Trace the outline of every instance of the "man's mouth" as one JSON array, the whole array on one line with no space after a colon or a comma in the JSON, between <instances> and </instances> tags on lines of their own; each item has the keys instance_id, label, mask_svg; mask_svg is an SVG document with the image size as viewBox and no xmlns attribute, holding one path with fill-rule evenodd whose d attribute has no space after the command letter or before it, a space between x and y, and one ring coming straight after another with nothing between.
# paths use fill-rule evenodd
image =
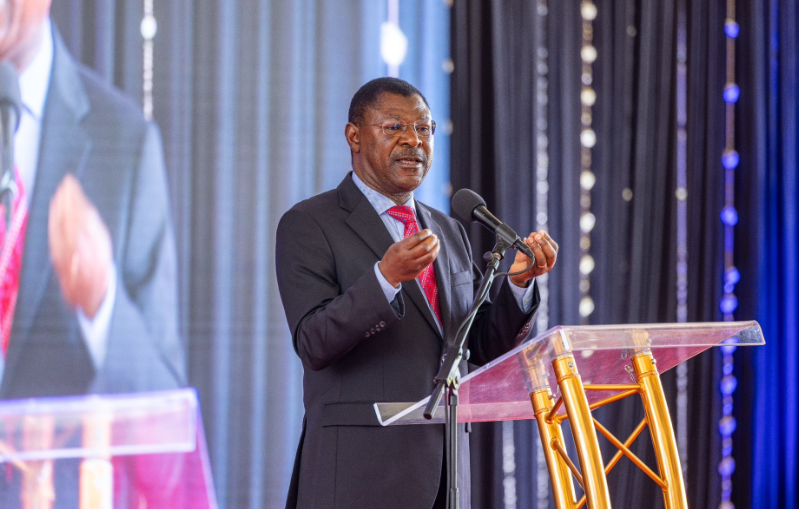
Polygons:
<instances>
[{"instance_id":1,"label":"man's mouth","mask_svg":"<svg viewBox=\"0 0 799 509\"><path fill-rule=\"evenodd\" d=\"M415 166L421 164L424 162L423 158L416 156L403 156L405 157L400 157L395 160L402 165Z\"/></svg>"}]
</instances>

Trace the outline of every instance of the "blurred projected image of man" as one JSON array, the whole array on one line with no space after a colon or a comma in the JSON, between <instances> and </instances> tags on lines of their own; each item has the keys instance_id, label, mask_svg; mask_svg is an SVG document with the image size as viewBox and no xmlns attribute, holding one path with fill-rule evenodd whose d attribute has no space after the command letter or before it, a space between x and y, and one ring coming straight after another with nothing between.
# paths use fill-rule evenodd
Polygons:
<instances>
[{"instance_id":1,"label":"blurred projected image of man","mask_svg":"<svg viewBox=\"0 0 799 509\"><path fill-rule=\"evenodd\" d=\"M445 508L446 492L443 425L380 427L372 403L377 402L414 402L431 394L447 338L451 338L471 306L482 276L474 264L465 230L457 221L415 200L414 193L431 167L436 126L424 96L411 84L395 78L380 78L363 85L352 98L344 133L351 151L352 170L337 188L297 204L281 218L277 234L277 278L295 349L303 364L305 420L286 507L295 508ZM496 300L482 305L468 337L472 363L483 364L507 352L523 340L539 301L535 277L553 270L559 245L544 231L531 233L525 240L537 262L518 252L510 270L518 274L503 282ZM460 425L459 483L461 508L470 508L469 449L465 428ZM464 360L459 368L464 375L467 368Z\"/></svg>"},{"instance_id":2,"label":"blurred projected image of man","mask_svg":"<svg viewBox=\"0 0 799 509\"><path fill-rule=\"evenodd\" d=\"M73 60L49 18L50 0L10 0L0 3L0 59L11 64L19 74L21 120L13 139L15 188L13 220L7 232L3 223L2 308L1 399L103 392L127 392L174 388L184 385L184 358L177 331L175 254L161 144L157 128L144 119L139 107Z\"/></svg>"},{"instance_id":3,"label":"blurred projected image of man","mask_svg":"<svg viewBox=\"0 0 799 509\"><path fill-rule=\"evenodd\" d=\"M123 393L177 388L185 384L184 356L177 332L176 259L161 144L157 128L144 119L139 107L73 60L49 17L50 0L10 0L0 3L0 59L7 68L0 93L13 96L18 82L19 125L13 137L13 165L6 165L4 189L13 188L12 211L3 210L0 226L0 297L2 313L0 317L0 399L33 398L91 393ZM9 465L0 479L0 507L78 508L78 460L32 462L24 471ZM115 507L129 507L120 501L146 465L130 462L115 459ZM1 421L2 437L20 435L17 421ZM81 438L80 433L56 437L53 443L74 445Z\"/></svg>"}]
</instances>

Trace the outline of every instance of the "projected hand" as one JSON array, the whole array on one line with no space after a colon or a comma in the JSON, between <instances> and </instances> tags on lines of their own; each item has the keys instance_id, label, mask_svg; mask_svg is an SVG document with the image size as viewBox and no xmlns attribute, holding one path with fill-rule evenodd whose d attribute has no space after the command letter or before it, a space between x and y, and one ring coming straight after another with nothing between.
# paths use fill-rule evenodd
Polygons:
<instances>
[{"instance_id":1,"label":"projected hand","mask_svg":"<svg viewBox=\"0 0 799 509\"><path fill-rule=\"evenodd\" d=\"M388 282L396 287L402 282L414 280L429 265L437 258L440 248L438 237L426 229L409 236L389 247L383 258L379 263L379 269Z\"/></svg>"},{"instance_id":2,"label":"projected hand","mask_svg":"<svg viewBox=\"0 0 799 509\"><path fill-rule=\"evenodd\" d=\"M93 319L105 297L112 260L111 239L107 228L97 210L85 195L78 180L70 174L61 181L50 203L48 227L48 235L51 258L65 299L71 305L82 310L88 318Z\"/></svg>"},{"instance_id":3,"label":"projected hand","mask_svg":"<svg viewBox=\"0 0 799 509\"><path fill-rule=\"evenodd\" d=\"M550 272L554 266L556 262L558 250L558 245L545 231L541 230L540 231L531 233L524 241L532 250L535 257L535 262L531 268L525 273L510 278L511 282L517 286L522 287L526 287L529 281L536 277ZM513 265L509 268L511 273L523 270L530 264L530 258L517 250Z\"/></svg>"}]
</instances>

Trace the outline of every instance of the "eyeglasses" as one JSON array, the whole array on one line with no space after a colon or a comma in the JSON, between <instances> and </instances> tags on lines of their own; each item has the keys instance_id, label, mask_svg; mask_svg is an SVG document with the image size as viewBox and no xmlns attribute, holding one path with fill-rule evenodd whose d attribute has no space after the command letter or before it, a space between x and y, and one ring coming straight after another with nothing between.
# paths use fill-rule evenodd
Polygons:
<instances>
[{"instance_id":1,"label":"eyeglasses","mask_svg":"<svg viewBox=\"0 0 799 509\"><path fill-rule=\"evenodd\" d=\"M436 128L436 122L434 121L419 120L411 124L403 123L392 121L387 121L380 124L362 124L371 126L380 127L385 135L389 137L396 138L402 136L407 130L409 126L412 126L414 131L417 136L423 139L429 139L435 134Z\"/></svg>"}]
</instances>

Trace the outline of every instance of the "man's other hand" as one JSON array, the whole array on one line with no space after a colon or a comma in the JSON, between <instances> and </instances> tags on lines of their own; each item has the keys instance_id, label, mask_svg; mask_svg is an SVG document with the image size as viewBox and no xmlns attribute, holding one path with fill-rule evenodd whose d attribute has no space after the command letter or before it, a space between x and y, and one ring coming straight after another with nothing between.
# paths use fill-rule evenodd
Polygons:
<instances>
[{"instance_id":1,"label":"man's other hand","mask_svg":"<svg viewBox=\"0 0 799 509\"><path fill-rule=\"evenodd\" d=\"M401 282L411 281L420 275L423 270L437 258L440 248L438 237L426 229L409 236L389 247L379 264L379 269L388 282L396 288Z\"/></svg>"},{"instance_id":2,"label":"man's other hand","mask_svg":"<svg viewBox=\"0 0 799 509\"><path fill-rule=\"evenodd\" d=\"M112 256L111 241L109 233L97 210L85 195L79 182L73 175L68 174L60 183L50 203L48 227L49 246L51 257L64 297L69 304L76 308L80 308L89 319L93 319L104 299L108 288Z\"/></svg>"},{"instance_id":3,"label":"man's other hand","mask_svg":"<svg viewBox=\"0 0 799 509\"><path fill-rule=\"evenodd\" d=\"M558 251L558 245L545 231L541 230L540 231L531 233L524 241L532 250L535 257L535 262L531 268L522 274L510 278L511 282L517 286L522 287L526 287L531 279L550 272L556 263ZM514 262L509 271L512 273L524 270L530 263L530 258L519 251L517 251Z\"/></svg>"}]
</instances>

